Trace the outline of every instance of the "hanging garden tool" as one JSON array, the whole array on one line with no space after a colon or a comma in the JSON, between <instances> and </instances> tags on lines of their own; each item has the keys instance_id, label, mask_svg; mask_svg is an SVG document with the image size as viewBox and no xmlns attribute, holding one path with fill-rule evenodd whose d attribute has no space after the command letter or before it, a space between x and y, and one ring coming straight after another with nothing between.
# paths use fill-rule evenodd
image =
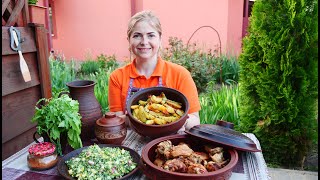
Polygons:
<instances>
[{"instance_id":1,"label":"hanging garden tool","mask_svg":"<svg viewBox=\"0 0 320 180\"><path fill-rule=\"evenodd\" d=\"M21 40L20 33L17 29L12 26L8 29L10 30L11 48L19 53L19 58L20 68L24 81L27 82L31 81L31 77L29 69L25 60L22 54L21 50L21 46L20 44Z\"/></svg>"}]
</instances>

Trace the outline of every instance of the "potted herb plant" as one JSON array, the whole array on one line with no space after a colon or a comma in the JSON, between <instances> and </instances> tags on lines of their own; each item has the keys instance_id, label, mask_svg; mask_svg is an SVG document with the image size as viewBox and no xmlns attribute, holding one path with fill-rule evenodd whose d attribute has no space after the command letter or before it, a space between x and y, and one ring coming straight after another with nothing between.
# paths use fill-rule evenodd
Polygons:
<instances>
[{"instance_id":1,"label":"potted herb plant","mask_svg":"<svg viewBox=\"0 0 320 180\"><path fill-rule=\"evenodd\" d=\"M38 101L35 108L35 114L30 122L37 123L37 132L40 136L44 137L45 136L49 137L50 141L56 145L58 154L62 156L62 145L65 145L61 143L64 136L67 138L67 142L72 148L77 149L82 147L82 142L80 137L81 131L81 116L79 113L79 105L78 101L72 99L67 95L65 94L59 97L54 97L49 99L43 98Z\"/></svg>"}]
</instances>

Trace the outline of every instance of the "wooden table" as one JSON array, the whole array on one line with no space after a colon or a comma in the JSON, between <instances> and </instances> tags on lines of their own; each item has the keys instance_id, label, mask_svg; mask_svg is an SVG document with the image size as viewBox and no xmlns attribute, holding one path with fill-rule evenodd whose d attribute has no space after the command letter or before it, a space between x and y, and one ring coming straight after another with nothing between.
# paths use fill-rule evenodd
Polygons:
<instances>
[{"instance_id":1,"label":"wooden table","mask_svg":"<svg viewBox=\"0 0 320 180\"><path fill-rule=\"evenodd\" d=\"M32 143L26 147L15 154L11 156L2 162L2 180L23 179L31 179L35 180L40 179L62 179L56 167L48 170L42 171L34 171L29 169L27 165L27 161L28 149L33 143ZM239 160L232 173L231 180L261 180L270 179L265 161L261 152L254 152L256 153L238 151L239 155ZM141 155L141 152L145 144L151 141L149 138L142 137L130 129L128 129L127 135L125 141L124 139L123 145L128 147L136 151ZM261 149L259 142L254 134L248 133L242 133L251 139L256 143L258 149ZM139 169L139 172L133 177L130 179L147 179ZM90 144L82 143L85 145L89 145ZM42 137L38 140L42 141Z\"/></svg>"}]
</instances>

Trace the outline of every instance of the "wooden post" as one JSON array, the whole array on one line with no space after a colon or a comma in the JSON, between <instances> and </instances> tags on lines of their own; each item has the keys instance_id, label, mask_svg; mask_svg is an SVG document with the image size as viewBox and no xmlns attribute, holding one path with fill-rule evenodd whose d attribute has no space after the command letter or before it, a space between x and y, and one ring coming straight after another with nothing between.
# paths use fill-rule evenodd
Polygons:
<instances>
[{"instance_id":1,"label":"wooden post","mask_svg":"<svg viewBox=\"0 0 320 180\"><path fill-rule=\"evenodd\" d=\"M50 98L52 97L51 84L50 72L49 55L48 49L47 32L43 24L40 24L30 23L29 26L34 28L35 30L35 36L37 52L37 55L39 63L39 68L38 66L39 71L40 83L42 84L41 89L42 97L46 98Z\"/></svg>"}]
</instances>

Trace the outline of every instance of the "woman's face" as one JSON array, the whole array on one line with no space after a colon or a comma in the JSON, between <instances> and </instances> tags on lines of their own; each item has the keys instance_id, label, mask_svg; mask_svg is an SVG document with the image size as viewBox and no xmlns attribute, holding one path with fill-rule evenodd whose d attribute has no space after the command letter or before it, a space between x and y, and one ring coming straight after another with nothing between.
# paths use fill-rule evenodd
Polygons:
<instances>
[{"instance_id":1,"label":"woman's face","mask_svg":"<svg viewBox=\"0 0 320 180\"><path fill-rule=\"evenodd\" d=\"M141 22L137 22L133 28L131 35L129 38L129 44L131 51L135 54L137 59L149 60L155 58L153 57L157 57L158 51L160 47L161 39L159 34L157 31L149 22L145 21L139 21Z\"/></svg>"}]
</instances>

